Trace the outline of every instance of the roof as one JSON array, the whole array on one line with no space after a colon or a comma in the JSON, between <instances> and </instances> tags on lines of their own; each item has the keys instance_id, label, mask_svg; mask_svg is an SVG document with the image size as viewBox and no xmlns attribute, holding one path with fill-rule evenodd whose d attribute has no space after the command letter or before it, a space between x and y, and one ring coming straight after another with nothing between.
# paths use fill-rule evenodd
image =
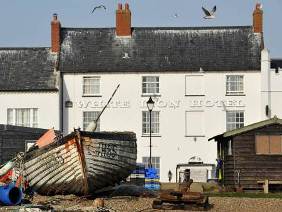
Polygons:
<instances>
[{"instance_id":1,"label":"roof","mask_svg":"<svg viewBox=\"0 0 282 212\"><path fill-rule=\"evenodd\" d=\"M199 71L201 67L205 71L235 71L260 70L260 55L263 39L261 33L254 33L252 26L229 26L227 27L176 27L162 28L163 27L145 28L138 27L132 28L132 37L117 37L115 33L115 28L61 28L61 39L62 37L60 60L60 71L65 72L85 73L90 72L133 72L140 71L144 72L171 71Z\"/></svg>"},{"instance_id":2,"label":"roof","mask_svg":"<svg viewBox=\"0 0 282 212\"><path fill-rule=\"evenodd\" d=\"M50 52L50 48L0 48L0 91L53 91L57 90L56 83L56 75L54 72L54 65L55 57Z\"/></svg>"},{"instance_id":3,"label":"roof","mask_svg":"<svg viewBox=\"0 0 282 212\"><path fill-rule=\"evenodd\" d=\"M238 135L252 130L264 127L270 125L277 124L282 125L282 119L280 119L275 116L273 118L269 119L259 122L245 126L240 128L225 132L225 133L220 134L208 139L209 140L213 140L211 139L217 140L226 138Z\"/></svg>"},{"instance_id":4,"label":"roof","mask_svg":"<svg viewBox=\"0 0 282 212\"><path fill-rule=\"evenodd\" d=\"M281 68L282 70L282 59L277 59L279 58L275 59L277 58L273 59L271 59L271 68L274 69Z\"/></svg>"},{"instance_id":5,"label":"roof","mask_svg":"<svg viewBox=\"0 0 282 212\"><path fill-rule=\"evenodd\" d=\"M34 128L18 126L10 125L0 124L0 132L5 131L24 132L28 133L32 133L41 134L46 132L48 130L46 129L38 128Z\"/></svg>"}]
</instances>

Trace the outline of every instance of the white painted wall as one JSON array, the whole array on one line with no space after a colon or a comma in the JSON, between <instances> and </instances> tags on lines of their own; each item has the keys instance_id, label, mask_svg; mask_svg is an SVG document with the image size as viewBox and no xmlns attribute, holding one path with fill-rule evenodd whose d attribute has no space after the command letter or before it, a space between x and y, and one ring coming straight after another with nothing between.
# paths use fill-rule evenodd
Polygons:
<instances>
[{"instance_id":1,"label":"white painted wall","mask_svg":"<svg viewBox=\"0 0 282 212\"><path fill-rule=\"evenodd\" d=\"M261 120L261 97L260 72L238 72L224 73L220 72L208 73L203 73L203 92L204 96L185 96L185 76L193 73L175 73L156 73L152 74L144 73L118 73L111 74L107 73L91 74L88 76L100 76L101 78L101 97L82 97L82 84L83 76L89 75L75 74L64 74L64 101L70 100L74 103L72 108L64 108L64 132L67 133L72 131L74 127L83 126L82 111L100 110L108 100L117 85L120 84L120 88L113 99L113 105L106 109L101 118L101 130L110 131L132 131L137 134L138 146L138 162L141 162L143 156L149 156L149 137L142 137L142 112L147 110L145 102L148 100L149 96L142 96L142 76L146 76L151 75L160 77L160 96L153 99L157 102L154 111L160 111L160 137L153 137L152 142L153 146L152 151L152 156L160 156L161 181L167 181L167 174L169 170L175 170L177 164L181 163L185 163L193 156L198 156L202 159L204 163L215 163L216 155L216 143L212 141L208 141L208 138L226 131L226 110L245 110L245 125L253 123ZM203 137L186 137L185 118L186 111L203 111L203 122L191 123L203 128ZM244 96L226 96L226 74L240 74L244 75ZM223 106L221 101L225 101L225 107ZM99 106L95 106L94 102L97 102Z\"/></svg>"},{"instance_id":2,"label":"white painted wall","mask_svg":"<svg viewBox=\"0 0 282 212\"><path fill-rule=\"evenodd\" d=\"M55 129L59 129L59 101L58 92L43 93L35 92L0 92L0 124L7 124L7 108L38 108L38 128L44 128L48 129L54 127Z\"/></svg>"},{"instance_id":3,"label":"white painted wall","mask_svg":"<svg viewBox=\"0 0 282 212\"><path fill-rule=\"evenodd\" d=\"M269 118L275 116L275 114L278 118L282 118L282 69L279 69L279 73L275 73L275 69L271 69L270 66L270 55L269 50L265 49L262 51L261 68L261 75L262 91L261 89L262 97L262 119L266 119L267 117L265 114L265 106L269 104L270 111Z\"/></svg>"}]
</instances>

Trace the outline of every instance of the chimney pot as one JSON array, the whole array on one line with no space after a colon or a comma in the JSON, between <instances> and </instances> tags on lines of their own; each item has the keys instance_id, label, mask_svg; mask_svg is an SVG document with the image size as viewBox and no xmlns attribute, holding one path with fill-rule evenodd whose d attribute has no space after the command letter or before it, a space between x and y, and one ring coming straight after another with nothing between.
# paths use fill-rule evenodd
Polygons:
<instances>
[{"instance_id":1,"label":"chimney pot","mask_svg":"<svg viewBox=\"0 0 282 212\"><path fill-rule=\"evenodd\" d=\"M125 10L129 10L129 4L127 2L125 5Z\"/></svg>"},{"instance_id":2,"label":"chimney pot","mask_svg":"<svg viewBox=\"0 0 282 212\"><path fill-rule=\"evenodd\" d=\"M53 20L57 20L57 13L54 13L53 16Z\"/></svg>"},{"instance_id":3,"label":"chimney pot","mask_svg":"<svg viewBox=\"0 0 282 212\"><path fill-rule=\"evenodd\" d=\"M256 9L261 9L262 7L260 3L256 3Z\"/></svg>"},{"instance_id":4,"label":"chimney pot","mask_svg":"<svg viewBox=\"0 0 282 212\"><path fill-rule=\"evenodd\" d=\"M118 5L118 10L122 10L122 4L120 2Z\"/></svg>"}]
</instances>

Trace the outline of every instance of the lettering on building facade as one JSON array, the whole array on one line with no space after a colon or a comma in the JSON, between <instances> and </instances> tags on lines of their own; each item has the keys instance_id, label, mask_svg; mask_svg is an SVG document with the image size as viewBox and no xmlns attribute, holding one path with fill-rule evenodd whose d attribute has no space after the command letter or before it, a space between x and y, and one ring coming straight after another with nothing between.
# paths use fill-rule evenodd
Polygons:
<instances>
[{"instance_id":1,"label":"lettering on building facade","mask_svg":"<svg viewBox=\"0 0 282 212\"><path fill-rule=\"evenodd\" d=\"M152 99L155 101L154 107L159 108L170 108L175 109L180 107L181 105L181 100L164 100L157 98ZM142 100L141 103L141 108L147 107L147 101L149 100Z\"/></svg>"},{"instance_id":2,"label":"lettering on building facade","mask_svg":"<svg viewBox=\"0 0 282 212\"><path fill-rule=\"evenodd\" d=\"M102 108L106 105L107 101L101 100L81 100L77 102L78 108ZM111 101L108 106L108 108L129 108L130 106L130 101L128 100L118 100L114 101Z\"/></svg>"},{"instance_id":3,"label":"lettering on building facade","mask_svg":"<svg viewBox=\"0 0 282 212\"><path fill-rule=\"evenodd\" d=\"M209 99L201 100L199 99L189 100L189 106L193 108L194 107L198 108L201 107L235 107L245 107L245 105L243 101L241 100L207 100Z\"/></svg>"},{"instance_id":4,"label":"lettering on building facade","mask_svg":"<svg viewBox=\"0 0 282 212\"><path fill-rule=\"evenodd\" d=\"M205 107L209 108L214 107L245 107L245 103L241 100L229 100L207 99L191 99L193 100L188 100L188 106L192 108L200 108ZM180 106L185 106L187 101L184 102L180 100L163 100L158 98L154 98L155 104L155 108L167 108L176 109L182 107ZM77 102L78 109L79 108L85 109L96 108L103 108L104 106L107 102L103 100L81 100ZM115 101L111 101L109 105L107 106L110 108L130 108L132 107L132 103L128 100L117 100ZM140 108L146 108L147 106L147 99L140 101Z\"/></svg>"}]
</instances>

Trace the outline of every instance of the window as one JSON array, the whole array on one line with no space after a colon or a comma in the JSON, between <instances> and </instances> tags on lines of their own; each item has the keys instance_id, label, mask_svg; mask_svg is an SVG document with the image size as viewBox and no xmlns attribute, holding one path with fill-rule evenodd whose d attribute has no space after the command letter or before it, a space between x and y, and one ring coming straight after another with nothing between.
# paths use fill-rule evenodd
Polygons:
<instances>
[{"instance_id":1,"label":"window","mask_svg":"<svg viewBox=\"0 0 282 212\"><path fill-rule=\"evenodd\" d=\"M151 133L154 134L159 134L160 130L159 129L160 125L159 120L159 116L160 112L158 111L152 111L151 114ZM149 111L143 111L142 114L142 133L145 134L149 134L150 132L150 118Z\"/></svg>"},{"instance_id":2,"label":"window","mask_svg":"<svg viewBox=\"0 0 282 212\"><path fill-rule=\"evenodd\" d=\"M38 109L34 108L33 111L33 121L32 125L34 128L38 127Z\"/></svg>"},{"instance_id":3,"label":"window","mask_svg":"<svg viewBox=\"0 0 282 212\"><path fill-rule=\"evenodd\" d=\"M9 125L13 125L27 127L38 127L38 109L36 108L8 108L7 111L7 124Z\"/></svg>"},{"instance_id":4,"label":"window","mask_svg":"<svg viewBox=\"0 0 282 212\"><path fill-rule=\"evenodd\" d=\"M151 157L152 167L156 169L157 171L157 175L160 176L160 157ZM148 168L149 166L149 157L142 157L142 162L145 166L145 168Z\"/></svg>"},{"instance_id":5,"label":"window","mask_svg":"<svg viewBox=\"0 0 282 212\"><path fill-rule=\"evenodd\" d=\"M227 131L243 127L244 125L244 111L227 111L226 114L226 129Z\"/></svg>"},{"instance_id":6,"label":"window","mask_svg":"<svg viewBox=\"0 0 282 212\"><path fill-rule=\"evenodd\" d=\"M241 75L229 75L227 76L226 77L226 94L229 95L242 95L244 91L243 80L243 76Z\"/></svg>"},{"instance_id":7,"label":"window","mask_svg":"<svg viewBox=\"0 0 282 212\"><path fill-rule=\"evenodd\" d=\"M157 76L143 76L142 79L142 93L144 94L148 94L150 95L155 94L159 94L159 77Z\"/></svg>"},{"instance_id":8,"label":"window","mask_svg":"<svg viewBox=\"0 0 282 212\"><path fill-rule=\"evenodd\" d=\"M14 125L14 109L9 108L8 110L7 108L7 124L10 125Z\"/></svg>"},{"instance_id":9,"label":"window","mask_svg":"<svg viewBox=\"0 0 282 212\"><path fill-rule=\"evenodd\" d=\"M282 142L281 135L257 135L256 138L256 154L282 154Z\"/></svg>"},{"instance_id":10,"label":"window","mask_svg":"<svg viewBox=\"0 0 282 212\"><path fill-rule=\"evenodd\" d=\"M83 95L87 96L100 95L100 77L83 77Z\"/></svg>"},{"instance_id":11,"label":"window","mask_svg":"<svg viewBox=\"0 0 282 212\"><path fill-rule=\"evenodd\" d=\"M187 75L185 79L185 86L186 92L185 90L185 95L197 96L197 95L201 96L204 95L204 75Z\"/></svg>"},{"instance_id":12,"label":"window","mask_svg":"<svg viewBox=\"0 0 282 212\"><path fill-rule=\"evenodd\" d=\"M185 134L186 136L195 137L200 136L204 136L205 134L204 130L205 128L204 123L205 125L204 118L204 111L186 111L185 122L185 130L186 128Z\"/></svg>"},{"instance_id":13,"label":"window","mask_svg":"<svg viewBox=\"0 0 282 212\"><path fill-rule=\"evenodd\" d=\"M98 116L100 112L98 111L84 111L83 114L83 129L85 130L91 121L96 120L96 119ZM100 120L98 120L97 125L97 127L95 131L100 131Z\"/></svg>"}]
</instances>

